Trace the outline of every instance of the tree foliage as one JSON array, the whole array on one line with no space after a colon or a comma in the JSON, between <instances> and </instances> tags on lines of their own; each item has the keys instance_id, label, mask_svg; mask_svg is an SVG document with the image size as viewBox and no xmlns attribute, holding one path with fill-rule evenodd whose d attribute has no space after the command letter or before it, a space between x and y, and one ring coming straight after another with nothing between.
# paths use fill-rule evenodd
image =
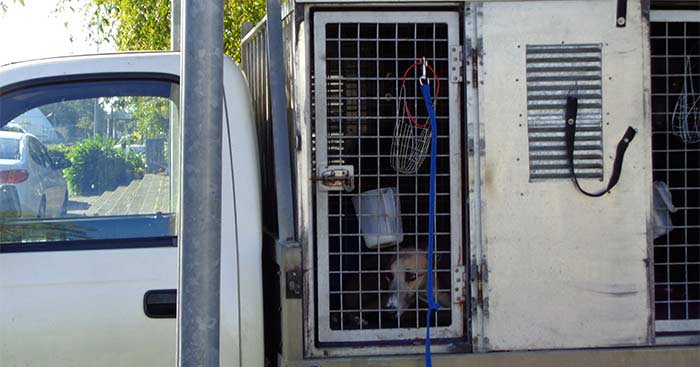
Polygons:
<instances>
[{"instance_id":1,"label":"tree foliage","mask_svg":"<svg viewBox=\"0 0 700 367\"><path fill-rule=\"evenodd\" d=\"M96 43L107 41L113 42L117 48L122 51L157 50L170 50L170 26L171 0L61 0L58 11L77 11L83 13L85 21L84 25L89 32L89 39ZM240 55L241 26L243 22L256 23L262 19L265 14L265 0L224 0L224 53L240 62Z\"/></svg>"},{"instance_id":2,"label":"tree foliage","mask_svg":"<svg viewBox=\"0 0 700 367\"><path fill-rule=\"evenodd\" d=\"M0 14L5 14L3 13L7 12L8 6L8 0L0 0ZM16 3L21 5L24 6L24 0L12 0L13 3Z\"/></svg>"}]
</instances>

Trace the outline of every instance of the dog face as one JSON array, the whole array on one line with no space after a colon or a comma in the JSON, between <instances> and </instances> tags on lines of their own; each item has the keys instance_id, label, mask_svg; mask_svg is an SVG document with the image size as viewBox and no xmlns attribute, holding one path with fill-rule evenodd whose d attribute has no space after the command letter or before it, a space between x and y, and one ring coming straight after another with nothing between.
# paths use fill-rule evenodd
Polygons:
<instances>
[{"instance_id":1,"label":"dog face","mask_svg":"<svg viewBox=\"0 0 700 367\"><path fill-rule=\"evenodd\" d=\"M408 254L400 254L393 259L389 268L391 272L385 276L388 283L389 297L384 304L384 308L390 310L395 310L394 316L399 319L404 311L410 307L414 307L417 302L416 294L421 292L425 293L427 282L427 256L424 254L406 253ZM426 297L422 293L421 296Z\"/></svg>"}]
</instances>

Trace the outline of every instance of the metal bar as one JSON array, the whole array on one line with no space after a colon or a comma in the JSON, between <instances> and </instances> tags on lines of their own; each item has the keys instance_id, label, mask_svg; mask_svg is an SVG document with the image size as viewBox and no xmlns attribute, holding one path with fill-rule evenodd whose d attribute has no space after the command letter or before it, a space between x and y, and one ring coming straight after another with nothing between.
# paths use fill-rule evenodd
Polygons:
<instances>
[{"instance_id":1,"label":"metal bar","mask_svg":"<svg viewBox=\"0 0 700 367\"><path fill-rule=\"evenodd\" d=\"M171 0L171 50L176 51L180 51L181 47L181 0Z\"/></svg>"},{"instance_id":2,"label":"metal bar","mask_svg":"<svg viewBox=\"0 0 700 367\"><path fill-rule=\"evenodd\" d=\"M181 54L182 95L181 102L183 120L182 137L182 161L180 170L183 178L182 183L182 216L180 232L179 261L178 334L178 366L219 366L220 282L221 188L223 76L223 1L210 2L186 0L182 2L183 28L183 50Z\"/></svg>"},{"instance_id":3,"label":"metal bar","mask_svg":"<svg viewBox=\"0 0 700 367\"><path fill-rule=\"evenodd\" d=\"M279 0L267 0L266 5L267 14L268 58L268 71L272 126L273 133L275 178L278 231L278 240L282 243L296 243L293 200L290 149L289 141L290 133L286 106L285 61L281 12L281 5Z\"/></svg>"},{"instance_id":4,"label":"metal bar","mask_svg":"<svg viewBox=\"0 0 700 367\"><path fill-rule=\"evenodd\" d=\"M476 266L481 266L486 260L483 249L482 220L482 196L481 192L482 186L481 177L481 138L479 110L477 106L473 106L471 113L473 117L472 126L472 138L474 149L473 157L474 169L474 177L473 198L468 199L472 205L473 212L470 212L470 222L474 224L473 231L473 238L474 242L473 247L475 250L474 256L476 260ZM478 330L472 330L472 335L476 334L478 341L476 346L477 350L485 350L485 322L484 318L483 305L479 305L477 311L477 315L472 315L476 320L475 326L478 326ZM479 50L477 41L480 35L480 25L481 20L476 9L470 13L472 29L470 33L477 48L471 51L478 53L482 50ZM471 91L474 99L480 106L480 97L477 84ZM480 58L476 57L473 62L481 62ZM477 82L473 80L472 83Z\"/></svg>"}]
</instances>

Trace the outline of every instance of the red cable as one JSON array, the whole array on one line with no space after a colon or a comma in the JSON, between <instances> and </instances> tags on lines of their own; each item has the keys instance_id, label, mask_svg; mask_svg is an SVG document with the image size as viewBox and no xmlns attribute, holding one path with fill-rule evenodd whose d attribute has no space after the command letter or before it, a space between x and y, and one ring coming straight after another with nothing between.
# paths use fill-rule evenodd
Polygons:
<instances>
[{"instance_id":1,"label":"red cable","mask_svg":"<svg viewBox=\"0 0 700 367\"><path fill-rule=\"evenodd\" d=\"M410 121L417 127L422 128L429 126L430 122L429 118L426 119L425 123L419 124L410 111L409 104L405 103L405 110L408 116ZM437 99L440 89L440 81L438 75L432 67L426 63L425 67L433 74L433 78L436 82L436 86L435 97ZM407 68L403 75L402 82L402 86L405 86L406 81L408 73L416 67L424 64L422 61L419 61Z\"/></svg>"}]
</instances>

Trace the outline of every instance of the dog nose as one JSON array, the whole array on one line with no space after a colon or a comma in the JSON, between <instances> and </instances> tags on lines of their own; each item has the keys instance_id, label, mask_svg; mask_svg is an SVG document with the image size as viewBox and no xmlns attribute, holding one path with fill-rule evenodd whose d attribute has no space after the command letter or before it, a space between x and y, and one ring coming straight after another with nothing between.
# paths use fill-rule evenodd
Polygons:
<instances>
[{"instance_id":1,"label":"dog nose","mask_svg":"<svg viewBox=\"0 0 700 367\"><path fill-rule=\"evenodd\" d=\"M398 299L397 295L393 294L388 298L387 302L386 300L385 308L392 309L397 309L399 305Z\"/></svg>"},{"instance_id":2,"label":"dog nose","mask_svg":"<svg viewBox=\"0 0 700 367\"><path fill-rule=\"evenodd\" d=\"M392 294L386 302L385 307L387 311L391 310L390 316L393 318L400 318L402 313L402 311L400 308L400 303L399 298L396 294Z\"/></svg>"}]
</instances>

